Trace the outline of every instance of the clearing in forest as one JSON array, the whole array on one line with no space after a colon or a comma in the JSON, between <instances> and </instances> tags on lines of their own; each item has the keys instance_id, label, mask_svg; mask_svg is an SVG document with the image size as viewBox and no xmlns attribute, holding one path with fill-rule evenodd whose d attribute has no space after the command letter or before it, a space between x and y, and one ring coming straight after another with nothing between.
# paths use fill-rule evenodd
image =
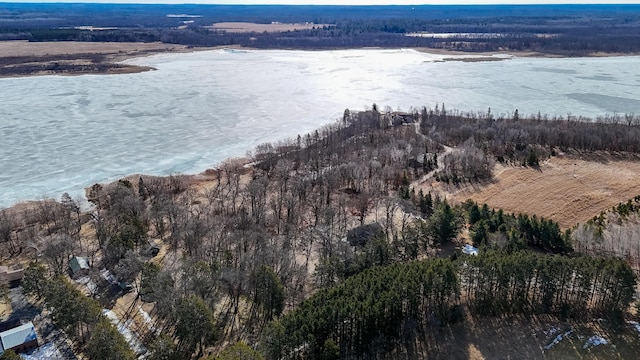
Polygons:
<instances>
[{"instance_id":1,"label":"clearing in forest","mask_svg":"<svg viewBox=\"0 0 640 360\"><path fill-rule=\"evenodd\" d=\"M534 214L557 221L564 230L577 224L588 220L599 213L640 194L640 160L630 159L615 159L609 156L600 156L596 158L583 159L578 157L558 156L545 161L539 168L495 165L493 181L483 184L475 184L458 188L434 182L420 184L416 190L421 189L425 191L436 190L452 202L461 202L470 199L481 204L485 203L494 208L500 208L507 212Z\"/></svg>"}]
</instances>

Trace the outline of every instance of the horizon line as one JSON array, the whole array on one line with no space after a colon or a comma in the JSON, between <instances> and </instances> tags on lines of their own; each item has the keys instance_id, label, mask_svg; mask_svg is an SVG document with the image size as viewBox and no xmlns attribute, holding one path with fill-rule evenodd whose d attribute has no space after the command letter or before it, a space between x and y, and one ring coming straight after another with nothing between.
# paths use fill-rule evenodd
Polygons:
<instances>
[{"instance_id":1,"label":"horizon line","mask_svg":"<svg viewBox=\"0 0 640 360\"><path fill-rule=\"evenodd\" d=\"M561 0L560 2L552 0L525 0L507 3L503 0L472 0L453 2L446 0L437 0L427 3L396 2L390 3L384 1L370 1L366 3L357 0L347 1L329 1L317 2L317 0L303 1L291 1L283 0L274 2L260 1L241 2L236 0L208 1L209 0L193 1L167 0L163 1L127 0L50 0L28 0L6 1L0 0L0 4L77 4L148 5L214 5L237 6L322 6L345 7L374 7L378 6L393 7L401 7L450 6L568 6L599 6L624 5L629 6L640 5L639 1L622 0L602 1L604 0L582 1Z\"/></svg>"}]
</instances>

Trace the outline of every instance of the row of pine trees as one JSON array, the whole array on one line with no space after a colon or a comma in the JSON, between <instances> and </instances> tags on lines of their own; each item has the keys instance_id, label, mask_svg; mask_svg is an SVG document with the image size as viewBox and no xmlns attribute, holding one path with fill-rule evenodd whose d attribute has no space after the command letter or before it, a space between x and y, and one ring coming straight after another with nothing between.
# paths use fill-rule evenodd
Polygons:
<instances>
[{"instance_id":1,"label":"row of pine trees","mask_svg":"<svg viewBox=\"0 0 640 360\"><path fill-rule=\"evenodd\" d=\"M472 315L537 314L552 314L560 316L604 316L619 315L627 309L632 300L636 283L633 271L624 261L614 258L605 259L538 254L530 251L509 253L489 251L479 256L462 256L455 260L445 259L433 259L376 267L352 277L335 287L319 291L291 312L268 325L262 341L267 358L280 359L361 359L376 358L393 350L401 349L405 340L461 318L463 307Z\"/></svg>"}]
</instances>

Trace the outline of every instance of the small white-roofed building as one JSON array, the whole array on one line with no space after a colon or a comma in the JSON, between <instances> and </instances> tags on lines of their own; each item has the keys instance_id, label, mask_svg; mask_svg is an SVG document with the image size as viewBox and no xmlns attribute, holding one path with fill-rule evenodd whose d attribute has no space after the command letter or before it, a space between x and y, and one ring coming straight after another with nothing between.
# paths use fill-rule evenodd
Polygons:
<instances>
[{"instance_id":1,"label":"small white-roofed building","mask_svg":"<svg viewBox=\"0 0 640 360\"><path fill-rule=\"evenodd\" d=\"M27 323L5 331L0 333L0 343L1 353L10 349L17 353L25 352L38 347L37 335L32 321Z\"/></svg>"},{"instance_id":2,"label":"small white-roofed building","mask_svg":"<svg viewBox=\"0 0 640 360\"><path fill-rule=\"evenodd\" d=\"M23 277L24 271L22 268L18 269L13 269L6 266L0 266L0 281L3 281L9 285L12 286L19 284Z\"/></svg>"}]
</instances>

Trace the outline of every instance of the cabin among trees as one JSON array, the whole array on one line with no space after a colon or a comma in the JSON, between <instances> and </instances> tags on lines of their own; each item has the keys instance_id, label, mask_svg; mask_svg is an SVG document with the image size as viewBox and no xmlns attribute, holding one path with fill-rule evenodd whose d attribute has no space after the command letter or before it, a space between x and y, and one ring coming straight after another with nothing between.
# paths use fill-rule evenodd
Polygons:
<instances>
[{"instance_id":1,"label":"cabin among trees","mask_svg":"<svg viewBox=\"0 0 640 360\"><path fill-rule=\"evenodd\" d=\"M385 236L384 229L380 224L376 222L376 223L367 224L359 226L347 232L347 240L351 246L364 246L371 240L379 236Z\"/></svg>"},{"instance_id":2,"label":"cabin among trees","mask_svg":"<svg viewBox=\"0 0 640 360\"><path fill-rule=\"evenodd\" d=\"M8 350L11 350L17 353L27 352L38 347L37 335L34 326L32 322L28 322L28 323L0 332L0 354Z\"/></svg>"},{"instance_id":3,"label":"cabin among trees","mask_svg":"<svg viewBox=\"0 0 640 360\"><path fill-rule=\"evenodd\" d=\"M154 257L157 256L160 251L161 245L153 239L149 239L147 242L147 246L143 248L143 255L150 257Z\"/></svg>"},{"instance_id":4,"label":"cabin among trees","mask_svg":"<svg viewBox=\"0 0 640 360\"><path fill-rule=\"evenodd\" d=\"M88 260L86 257L74 256L69 260L69 270L72 277L78 277L83 276L88 274L90 268Z\"/></svg>"},{"instance_id":5,"label":"cabin among trees","mask_svg":"<svg viewBox=\"0 0 640 360\"><path fill-rule=\"evenodd\" d=\"M6 266L0 266L0 281L6 283L10 287L14 287L19 285L23 277L24 273L24 269L21 268L17 269L13 269Z\"/></svg>"}]
</instances>

